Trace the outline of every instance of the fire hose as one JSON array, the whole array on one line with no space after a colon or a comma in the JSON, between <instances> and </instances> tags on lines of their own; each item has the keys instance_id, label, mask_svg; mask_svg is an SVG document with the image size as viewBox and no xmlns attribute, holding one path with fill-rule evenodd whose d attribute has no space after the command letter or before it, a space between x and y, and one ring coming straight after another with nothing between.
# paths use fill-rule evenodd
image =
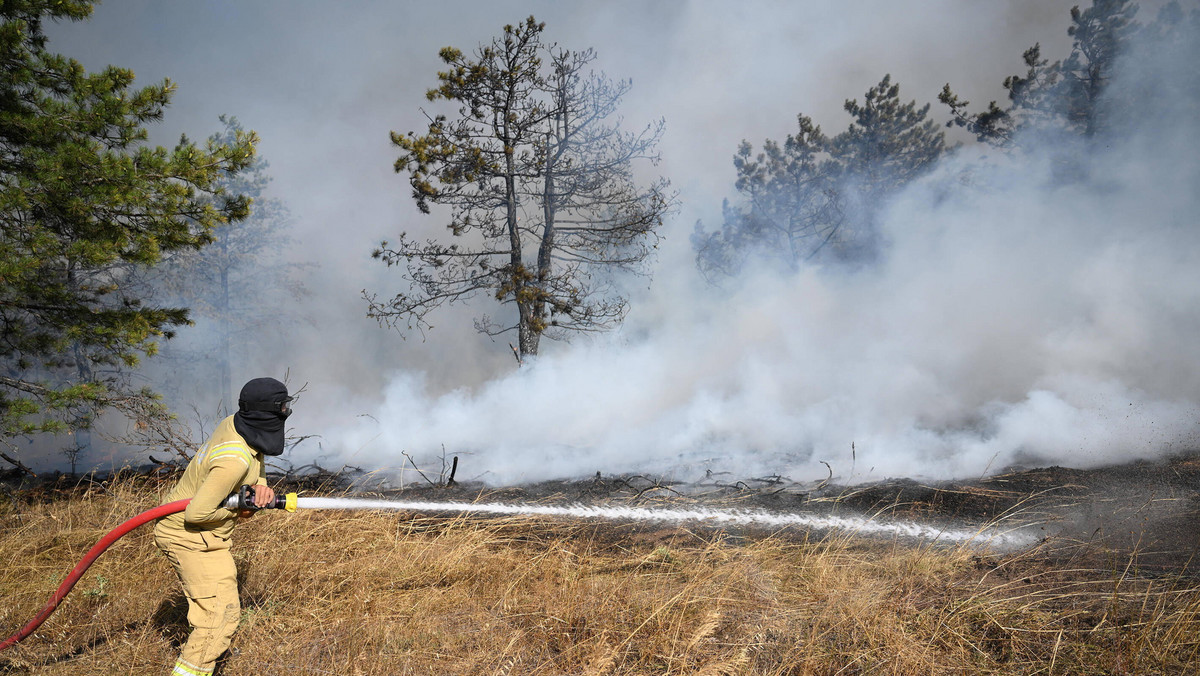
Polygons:
<instances>
[{"instance_id":1,"label":"fire hose","mask_svg":"<svg viewBox=\"0 0 1200 676\"><path fill-rule=\"evenodd\" d=\"M164 504L139 514L116 527L96 543L62 582L41 612L15 634L0 643L1 652L32 634L55 610L94 561L116 541L131 531L146 523L165 516L184 511L191 500L185 499ZM238 492L230 495L221 505L227 509L256 511L260 508L253 503L254 490L251 486L243 485ZM266 505L261 509L282 509L295 512L297 496L294 492L284 496L277 496L274 501Z\"/></svg>"}]
</instances>

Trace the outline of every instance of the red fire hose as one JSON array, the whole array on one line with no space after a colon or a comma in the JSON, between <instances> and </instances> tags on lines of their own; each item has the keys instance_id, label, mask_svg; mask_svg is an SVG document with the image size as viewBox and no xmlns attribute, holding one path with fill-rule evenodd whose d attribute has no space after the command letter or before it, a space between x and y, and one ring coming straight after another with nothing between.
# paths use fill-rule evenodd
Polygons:
<instances>
[{"instance_id":1,"label":"red fire hose","mask_svg":"<svg viewBox=\"0 0 1200 676\"><path fill-rule=\"evenodd\" d=\"M155 519L185 510L190 498L165 504L137 515L115 528L96 543L87 554L65 578L42 611L18 632L0 643L1 652L30 635L50 616L88 568L103 552L117 540L137 527Z\"/></svg>"}]
</instances>

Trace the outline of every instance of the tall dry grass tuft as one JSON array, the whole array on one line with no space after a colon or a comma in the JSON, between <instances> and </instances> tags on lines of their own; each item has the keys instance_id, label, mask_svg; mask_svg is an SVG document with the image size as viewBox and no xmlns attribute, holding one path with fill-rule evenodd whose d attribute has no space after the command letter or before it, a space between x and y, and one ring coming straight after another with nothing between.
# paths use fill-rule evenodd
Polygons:
<instances>
[{"instance_id":1,"label":"tall dry grass tuft","mask_svg":"<svg viewBox=\"0 0 1200 676\"><path fill-rule=\"evenodd\" d=\"M822 537L786 532L761 537L704 530L513 518L437 518L393 512L262 513L237 529L235 551L242 577L243 618L224 674L281 673L359 675L440 674L829 674L1200 673L1200 587L1190 578L1140 578L1132 565L1096 570L1058 568L1038 551L1001 555L867 539L846 533ZM64 604L36 635L0 656L0 674L164 674L186 632L185 605L173 575L143 528L120 541L94 565ZM45 495L18 493L0 505L0 634L13 633L35 614L82 554L111 527L158 503L159 487L133 478Z\"/></svg>"}]
</instances>

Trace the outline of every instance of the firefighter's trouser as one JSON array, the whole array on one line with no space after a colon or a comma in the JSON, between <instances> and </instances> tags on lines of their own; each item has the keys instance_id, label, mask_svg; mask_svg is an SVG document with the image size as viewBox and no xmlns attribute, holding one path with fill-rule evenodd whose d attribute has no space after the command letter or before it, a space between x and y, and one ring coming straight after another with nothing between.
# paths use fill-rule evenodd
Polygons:
<instances>
[{"instance_id":1,"label":"firefighter's trouser","mask_svg":"<svg viewBox=\"0 0 1200 676\"><path fill-rule=\"evenodd\" d=\"M240 618L240 613L235 564L229 548L230 542L205 533L155 529L155 543L170 561L180 579L189 608L187 617L191 632L171 673L175 676L207 676L213 673L217 658L229 647Z\"/></svg>"}]
</instances>

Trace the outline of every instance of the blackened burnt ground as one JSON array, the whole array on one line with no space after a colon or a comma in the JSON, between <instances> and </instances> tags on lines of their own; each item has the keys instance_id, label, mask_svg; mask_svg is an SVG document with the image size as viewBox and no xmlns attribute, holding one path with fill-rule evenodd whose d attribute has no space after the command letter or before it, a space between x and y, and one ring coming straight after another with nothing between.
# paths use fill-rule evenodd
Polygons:
<instances>
[{"instance_id":1,"label":"blackened burnt ground","mask_svg":"<svg viewBox=\"0 0 1200 676\"><path fill-rule=\"evenodd\" d=\"M1002 529L1015 529L1034 535L1036 554L1048 563L1097 570L1119 570L1139 575L1200 575L1200 451L1152 462L1139 462L1086 470L1057 467L1014 470L975 480L932 482L897 479L847 486L831 481L797 482L781 476L734 478L723 476L688 484L643 475L597 475L585 480L565 480L498 488L469 483L445 485L444 481L409 482L402 488L357 484L369 494L395 499L468 502L475 501L519 503L621 505L648 507L706 507L824 515L865 516L891 521L911 520L953 528L981 528L990 524ZM640 533L642 537L669 536L674 528L651 524L626 524L626 535ZM815 534L791 527L770 534L806 538ZM763 533L742 527L732 534L738 537L755 537Z\"/></svg>"}]
</instances>

